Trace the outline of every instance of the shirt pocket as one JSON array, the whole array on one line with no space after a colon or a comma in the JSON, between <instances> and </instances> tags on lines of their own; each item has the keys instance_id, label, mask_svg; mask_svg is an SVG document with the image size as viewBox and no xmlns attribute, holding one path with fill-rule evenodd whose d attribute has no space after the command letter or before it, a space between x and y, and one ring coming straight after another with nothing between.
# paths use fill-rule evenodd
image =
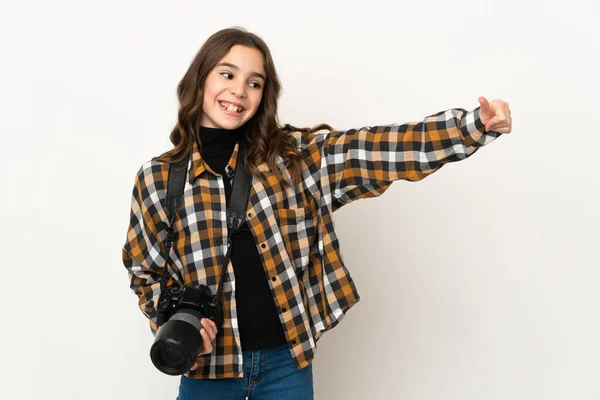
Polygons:
<instances>
[{"instance_id":1,"label":"shirt pocket","mask_svg":"<svg viewBox=\"0 0 600 400\"><path fill-rule=\"evenodd\" d=\"M278 224L288 256L294 265L297 276L301 279L308 266L310 250L315 238L315 226L312 206L302 206L297 208L280 208L274 210Z\"/></svg>"}]
</instances>

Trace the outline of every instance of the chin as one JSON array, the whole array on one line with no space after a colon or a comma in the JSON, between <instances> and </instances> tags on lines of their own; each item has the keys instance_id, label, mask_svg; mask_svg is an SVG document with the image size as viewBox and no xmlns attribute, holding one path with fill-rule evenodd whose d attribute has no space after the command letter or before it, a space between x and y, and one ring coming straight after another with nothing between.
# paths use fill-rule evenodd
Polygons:
<instances>
[{"instance_id":1,"label":"chin","mask_svg":"<svg viewBox=\"0 0 600 400\"><path fill-rule=\"evenodd\" d=\"M245 123L237 123L229 122L230 121L226 122L220 123L220 125L223 129L232 130L236 129L242 126Z\"/></svg>"},{"instance_id":2,"label":"chin","mask_svg":"<svg viewBox=\"0 0 600 400\"><path fill-rule=\"evenodd\" d=\"M226 129L230 130L235 129L241 126L245 123L245 119L227 118L226 116L220 115L217 114L213 120L216 124L224 129Z\"/></svg>"}]
</instances>

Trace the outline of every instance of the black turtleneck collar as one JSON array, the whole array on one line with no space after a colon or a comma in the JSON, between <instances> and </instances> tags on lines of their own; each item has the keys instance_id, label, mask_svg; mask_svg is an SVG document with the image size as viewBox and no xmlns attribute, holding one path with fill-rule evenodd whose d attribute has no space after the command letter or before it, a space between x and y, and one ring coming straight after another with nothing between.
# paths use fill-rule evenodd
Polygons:
<instances>
[{"instance_id":1,"label":"black turtleneck collar","mask_svg":"<svg viewBox=\"0 0 600 400\"><path fill-rule=\"evenodd\" d=\"M215 128L205 127L201 126L199 138L201 143L201 146L205 148L212 147L212 145L216 145L219 147L229 145L233 143L234 146L241 138L245 131L245 127L243 126L236 129L231 130L219 128Z\"/></svg>"},{"instance_id":2,"label":"black turtleneck collar","mask_svg":"<svg viewBox=\"0 0 600 400\"><path fill-rule=\"evenodd\" d=\"M211 128L200 126L198 145L200 150L201 156L208 165L216 172L223 174L225 165L227 164L237 142L242 139L246 131L244 126L231 130L219 128Z\"/></svg>"}]
</instances>

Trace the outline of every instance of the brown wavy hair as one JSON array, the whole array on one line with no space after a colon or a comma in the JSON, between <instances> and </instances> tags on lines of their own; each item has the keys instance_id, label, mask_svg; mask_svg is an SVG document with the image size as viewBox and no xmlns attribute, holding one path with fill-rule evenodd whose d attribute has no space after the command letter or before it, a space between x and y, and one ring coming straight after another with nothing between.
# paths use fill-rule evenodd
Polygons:
<instances>
[{"instance_id":1,"label":"brown wavy hair","mask_svg":"<svg viewBox=\"0 0 600 400\"><path fill-rule=\"evenodd\" d=\"M260 37L239 27L222 29L210 36L196 55L177 88L177 94L179 102L178 120L170 135L174 148L153 159L164 162L177 163L190 156L193 146L193 140L200 142L199 130L202 113L202 105L204 94L204 84L209 73L235 44L257 49L263 54L266 77L260 105L251 119L246 122L248 144L245 161L246 170L252 175L258 175L257 165L265 162L280 181L285 184L282 173L277 166L277 156L281 156L287 166L294 181L298 183L301 178L301 156L292 137L285 133L291 131L314 132L323 129L333 130L328 124L321 124L311 128L298 128L289 124L282 127L278 121L277 110L281 86L270 51L266 44Z\"/></svg>"}]
</instances>

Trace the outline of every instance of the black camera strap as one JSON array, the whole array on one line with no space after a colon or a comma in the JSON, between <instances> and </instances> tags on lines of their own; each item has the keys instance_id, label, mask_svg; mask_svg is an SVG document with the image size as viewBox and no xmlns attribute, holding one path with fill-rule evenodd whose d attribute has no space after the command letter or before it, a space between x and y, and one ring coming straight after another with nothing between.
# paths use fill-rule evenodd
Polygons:
<instances>
[{"instance_id":1,"label":"black camera strap","mask_svg":"<svg viewBox=\"0 0 600 400\"><path fill-rule=\"evenodd\" d=\"M216 294L216 302L221 303L224 278L231 254L232 246L232 234L240 228L244 221L249 198L252 180L252 176L247 173L244 163L247 141L244 135L239 143L234 180L229 205L226 214L227 226L228 226L227 249L221 261L222 270L218 285L218 290ZM165 293L167 278L169 274L167 270L167 260L174 237L173 222L179 208L183 201L183 192L187 175L189 158L187 157L179 163L171 163L169 169L167 192L166 199L168 222L165 246L165 262L160 284L160 293ZM221 310L221 305L217 304L217 310Z\"/></svg>"}]
</instances>

